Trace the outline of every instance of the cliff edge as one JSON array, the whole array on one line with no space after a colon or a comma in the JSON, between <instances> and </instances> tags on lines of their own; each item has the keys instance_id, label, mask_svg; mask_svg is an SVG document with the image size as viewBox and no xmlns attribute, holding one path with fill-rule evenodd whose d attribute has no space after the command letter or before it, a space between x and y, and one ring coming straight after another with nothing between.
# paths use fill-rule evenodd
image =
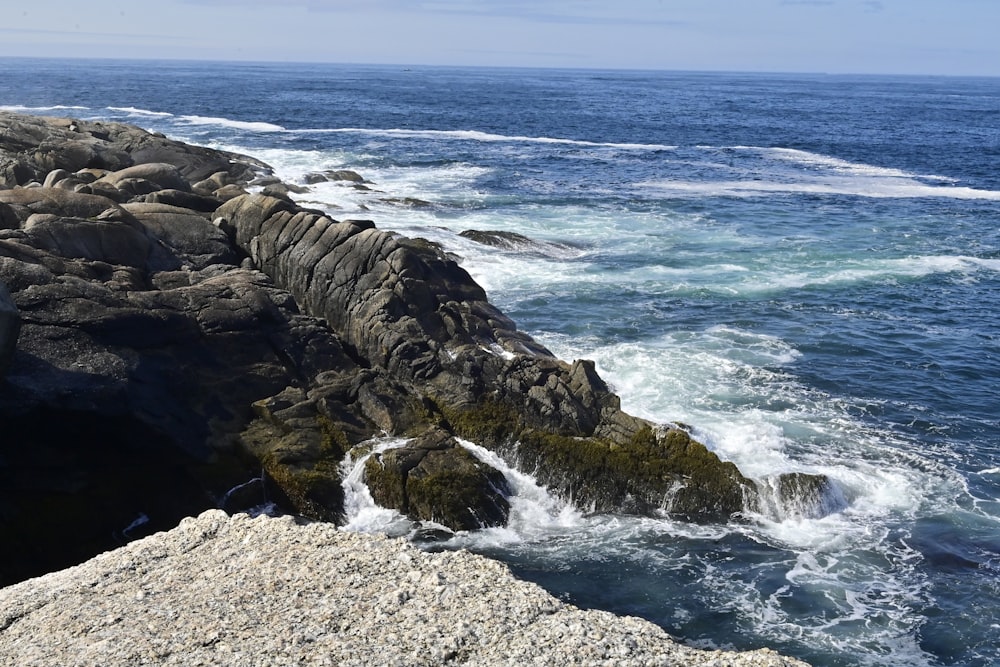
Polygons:
<instances>
[{"instance_id":1,"label":"cliff edge","mask_svg":"<svg viewBox=\"0 0 1000 667\"><path fill-rule=\"evenodd\" d=\"M291 518L228 516L217 509L186 520L169 532L155 534L75 567L0 590L0 663L23 665L193 665L240 666L296 664L323 665L438 665L448 663L482 665L689 665L743 667L791 667L804 664L766 650L741 653L702 651L679 645L648 621L596 611L584 611L555 599L533 584L515 579L503 564L465 552L423 553L403 541L339 531L330 524L297 525Z\"/></svg>"}]
</instances>

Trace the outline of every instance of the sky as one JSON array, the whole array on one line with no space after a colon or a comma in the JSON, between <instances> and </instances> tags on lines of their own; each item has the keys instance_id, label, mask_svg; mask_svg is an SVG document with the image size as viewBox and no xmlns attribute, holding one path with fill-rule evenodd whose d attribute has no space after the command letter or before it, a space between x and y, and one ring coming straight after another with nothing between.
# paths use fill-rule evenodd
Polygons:
<instances>
[{"instance_id":1,"label":"sky","mask_svg":"<svg viewBox=\"0 0 1000 667\"><path fill-rule=\"evenodd\" d=\"M114 0L36 0L0 10L0 56L285 61L425 65L445 65L878 74L978 75L1000 76L1000 0L157 0L152 3Z\"/></svg>"}]
</instances>

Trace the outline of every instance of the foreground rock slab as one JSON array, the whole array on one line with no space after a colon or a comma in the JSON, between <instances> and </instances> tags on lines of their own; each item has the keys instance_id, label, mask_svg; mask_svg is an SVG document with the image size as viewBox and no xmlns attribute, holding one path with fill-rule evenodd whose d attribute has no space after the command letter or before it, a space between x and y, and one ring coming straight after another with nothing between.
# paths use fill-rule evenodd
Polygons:
<instances>
[{"instance_id":1,"label":"foreground rock slab","mask_svg":"<svg viewBox=\"0 0 1000 667\"><path fill-rule=\"evenodd\" d=\"M291 518L233 516L216 509L183 521L177 528L142 539L77 566L0 590L0 664L33 665L433 665L448 662L481 665L638 665L793 666L805 664L766 650L742 653L700 651L674 643L659 627L639 619L577 609L552 597L535 584L519 581L502 564L466 552L424 553L402 541L340 531L330 524L297 525Z\"/></svg>"}]
</instances>

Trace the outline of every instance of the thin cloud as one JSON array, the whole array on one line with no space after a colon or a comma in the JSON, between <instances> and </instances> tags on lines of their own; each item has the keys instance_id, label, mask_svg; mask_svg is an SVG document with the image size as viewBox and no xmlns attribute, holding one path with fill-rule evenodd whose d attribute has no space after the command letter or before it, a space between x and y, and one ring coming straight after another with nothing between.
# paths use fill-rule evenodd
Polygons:
<instances>
[{"instance_id":1,"label":"thin cloud","mask_svg":"<svg viewBox=\"0 0 1000 667\"><path fill-rule=\"evenodd\" d=\"M0 34L39 36L71 37L78 38L82 37L107 38L119 38L156 39L173 41L190 39L189 37L180 35L171 35L140 33L100 32L72 30L33 29L27 28L0 28Z\"/></svg>"},{"instance_id":2,"label":"thin cloud","mask_svg":"<svg viewBox=\"0 0 1000 667\"><path fill-rule=\"evenodd\" d=\"M539 23L586 25L646 26L651 25L682 27L691 24L687 22L656 17L650 10L642 14L635 9L630 16L607 11L607 3L582 0L567 0L552 2L544 2L520 0L490 0L474 3L456 0L369 0L363 3L352 0L287 0L285 7L299 7L313 12L365 13L402 12L420 14L431 14L488 18L510 18ZM188 4L247 7L251 5L271 7L274 0L180 0ZM659 8L658 4L650 3L650 9Z\"/></svg>"}]
</instances>

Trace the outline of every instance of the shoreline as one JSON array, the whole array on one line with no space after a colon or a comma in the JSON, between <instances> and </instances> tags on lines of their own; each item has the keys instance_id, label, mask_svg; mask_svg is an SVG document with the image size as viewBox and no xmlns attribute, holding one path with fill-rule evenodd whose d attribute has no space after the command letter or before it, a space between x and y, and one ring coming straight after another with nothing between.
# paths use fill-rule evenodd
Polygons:
<instances>
[{"instance_id":1,"label":"shoreline","mask_svg":"<svg viewBox=\"0 0 1000 667\"><path fill-rule=\"evenodd\" d=\"M746 652L707 651L680 645L652 622L595 610L582 610L555 598L535 584L516 579L502 563L463 551L427 553L402 540L343 531L324 523L296 524L292 518L233 516L216 509L185 520L170 531L143 538L74 567L0 589L0 659L11 664L190 665L434 665L447 663L485 665L690 665L742 667L800 667L807 664L766 649Z\"/></svg>"},{"instance_id":2,"label":"shoreline","mask_svg":"<svg viewBox=\"0 0 1000 667\"><path fill-rule=\"evenodd\" d=\"M33 478L33 486L6 492L0 582L50 572L0 590L0 653L26 664L43 664L59 651L92 653L93 664L267 664L294 659L323 664L339 650L347 664L376 664L396 649L395 664L438 664L443 661L564 663L802 665L762 650L733 663L726 652L700 652L678 645L653 623L572 608L488 559L461 553L424 554L411 545L337 531L343 507L342 457L380 432L407 437L407 445L368 460L365 477L376 501L418 520L438 519L456 531L506 523L509 505L502 473L468 454L457 439L466 438L498 451L522 446L543 484L611 511L644 515L665 505L687 520L716 522L741 511L757 487L678 426L659 426L627 414L590 361L563 362L529 337L489 302L483 289L435 244L378 230L370 220L336 220L295 204L264 162L171 140L130 125L0 114L0 291L0 325L0 413L17 436L0 473ZM300 527L291 518L250 520L239 514L269 492L285 512L320 521ZM249 470L262 481L233 508L219 494L245 485ZM794 478L790 494L817 495L824 480ZM132 528L150 536L109 551ZM239 650L220 652L229 631ZM274 610L288 612L277 633ZM363 594L362 607L338 608ZM340 556L356 569L341 572ZM50 469L53 455L65 468Z\"/></svg>"}]
</instances>

